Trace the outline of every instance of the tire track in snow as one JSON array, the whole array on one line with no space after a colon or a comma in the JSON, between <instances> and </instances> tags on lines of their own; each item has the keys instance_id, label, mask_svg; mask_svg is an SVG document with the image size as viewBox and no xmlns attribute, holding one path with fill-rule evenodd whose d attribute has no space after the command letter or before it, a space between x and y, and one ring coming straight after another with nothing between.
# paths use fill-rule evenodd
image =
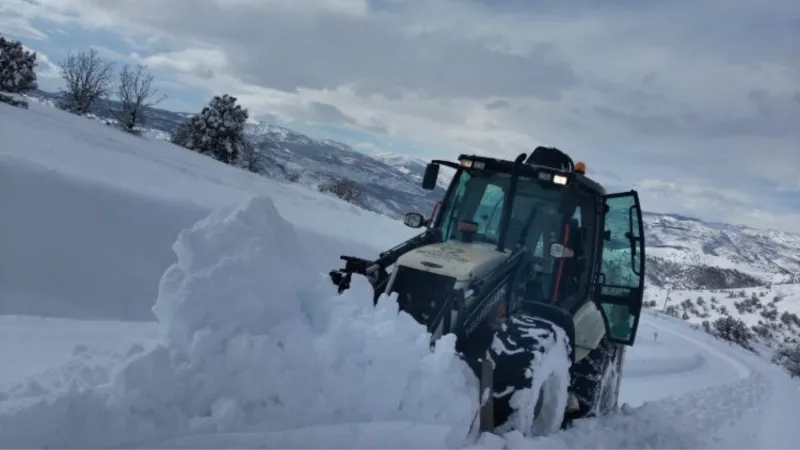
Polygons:
<instances>
[{"instance_id":1,"label":"tire track in snow","mask_svg":"<svg viewBox=\"0 0 800 450\"><path fill-rule=\"evenodd\" d=\"M645 379L657 376L663 376L689 373L700 369L705 365L706 361L705 357L700 354L693 354L685 357L677 357L661 359L657 359L629 360L625 362L624 377L627 380L646 378Z\"/></svg>"},{"instance_id":2,"label":"tire track in snow","mask_svg":"<svg viewBox=\"0 0 800 450\"><path fill-rule=\"evenodd\" d=\"M651 319L643 320L649 325L660 330L681 338L704 350L709 354L731 365L736 371L739 377L743 379L749 378L753 371L738 360L714 347L706 343L674 330L675 329L657 323Z\"/></svg>"}]
</instances>

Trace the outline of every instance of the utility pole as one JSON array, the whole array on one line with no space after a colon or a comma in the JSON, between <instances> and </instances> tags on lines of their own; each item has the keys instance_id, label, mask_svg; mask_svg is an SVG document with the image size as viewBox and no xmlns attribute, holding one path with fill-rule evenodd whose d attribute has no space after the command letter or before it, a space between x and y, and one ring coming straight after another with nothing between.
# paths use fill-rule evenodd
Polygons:
<instances>
[{"instance_id":1,"label":"utility pole","mask_svg":"<svg viewBox=\"0 0 800 450\"><path fill-rule=\"evenodd\" d=\"M663 311L666 311L666 308L670 298L671 289L668 289L667 292L664 304L662 308Z\"/></svg>"}]
</instances>

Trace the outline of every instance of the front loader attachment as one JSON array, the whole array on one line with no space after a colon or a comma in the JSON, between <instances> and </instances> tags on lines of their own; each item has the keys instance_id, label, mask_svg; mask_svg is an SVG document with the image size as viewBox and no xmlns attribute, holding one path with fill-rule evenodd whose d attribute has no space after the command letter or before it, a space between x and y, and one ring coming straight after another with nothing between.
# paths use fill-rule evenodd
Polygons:
<instances>
[{"instance_id":1,"label":"front loader attachment","mask_svg":"<svg viewBox=\"0 0 800 450\"><path fill-rule=\"evenodd\" d=\"M348 256L339 257L346 262L344 268L330 271L329 276L332 282L337 288L339 295L349 288L353 273L367 277L375 291L374 301L376 301L385 290L389 277L388 268L396 262L400 256L412 250L427 244L435 240L435 234L431 229L426 231L380 254L378 259L373 261L358 257Z\"/></svg>"},{"instance_id":2,"label":"front loader attachment","mask_svg":"<svg viewBox=\"0 0 800 450\"><path fill-rule=\"evenodd\" d=\"M345 261L345 268L330 271L329 275L333 283L337 288L338 293L341 294L349 288L352 274L359 274L367 277L372 282L373 279L377 280L380 274L378 268L374 262L363 258L348 256L342 256L339 258Z\"/></svg>"}]
</instances>

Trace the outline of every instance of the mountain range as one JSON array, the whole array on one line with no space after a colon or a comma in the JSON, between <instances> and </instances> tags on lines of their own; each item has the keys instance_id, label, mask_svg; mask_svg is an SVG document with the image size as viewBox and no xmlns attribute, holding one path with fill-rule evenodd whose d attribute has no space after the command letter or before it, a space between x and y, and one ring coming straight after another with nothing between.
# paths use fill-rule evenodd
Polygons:
<instances>
[{"instance_id":1,"label":"mountain range","mask_svg":"<svg viewBox=\"0 0 800 450\"><path fill-rule=\"evenodd\" d=\"M702 289L732 289L800 283L800 235L772 230L759 230L743 226L713 223L679 215L646 212L644 216L647 260L647 285L659 288L691 290ZM246 128L246 132L259 149L263 157L261 174L274 178L284 178L314 188L335 178L346 178L357 184L364 195L358 200L358 206L393 217L412 211L428 214L436 200L442 199L448 178L440 175L440 185L433 191L423 190L420 185L427 160L390 153L364 153L340 142L313 138L290 129L251 119ZM150 107L147 111L147 128L143 134L148 138L167 139L176 126L186 120L192 114ZM115 107L115 101L101 103L91 112L94 117L105 121L112 120L111 108ZM58 99L58 94L38 91L28 96L34 101L51 104Z\"/></svg>"}]
</instances>

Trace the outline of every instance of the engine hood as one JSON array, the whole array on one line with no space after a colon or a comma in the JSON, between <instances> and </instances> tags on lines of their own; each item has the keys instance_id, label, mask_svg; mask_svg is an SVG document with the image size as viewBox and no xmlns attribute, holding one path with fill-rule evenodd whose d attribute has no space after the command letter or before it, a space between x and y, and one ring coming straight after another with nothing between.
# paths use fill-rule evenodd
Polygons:
<instances>
[{"instance_id":1,"label":"engine hood","mask_svg":"<svg viewBox=\"0 0 800 450\"><path fill-rule=\"evenodd\" d=\"M498 251L494 245L485 243L466 243L455 241L432 244L419 248L407 253L398 259L397 265L412 268L419 270L453 277L458 281L464 281L480 277L491 271L505 260L510 252L502 253Z\"/></svg>"}]
</instances>

